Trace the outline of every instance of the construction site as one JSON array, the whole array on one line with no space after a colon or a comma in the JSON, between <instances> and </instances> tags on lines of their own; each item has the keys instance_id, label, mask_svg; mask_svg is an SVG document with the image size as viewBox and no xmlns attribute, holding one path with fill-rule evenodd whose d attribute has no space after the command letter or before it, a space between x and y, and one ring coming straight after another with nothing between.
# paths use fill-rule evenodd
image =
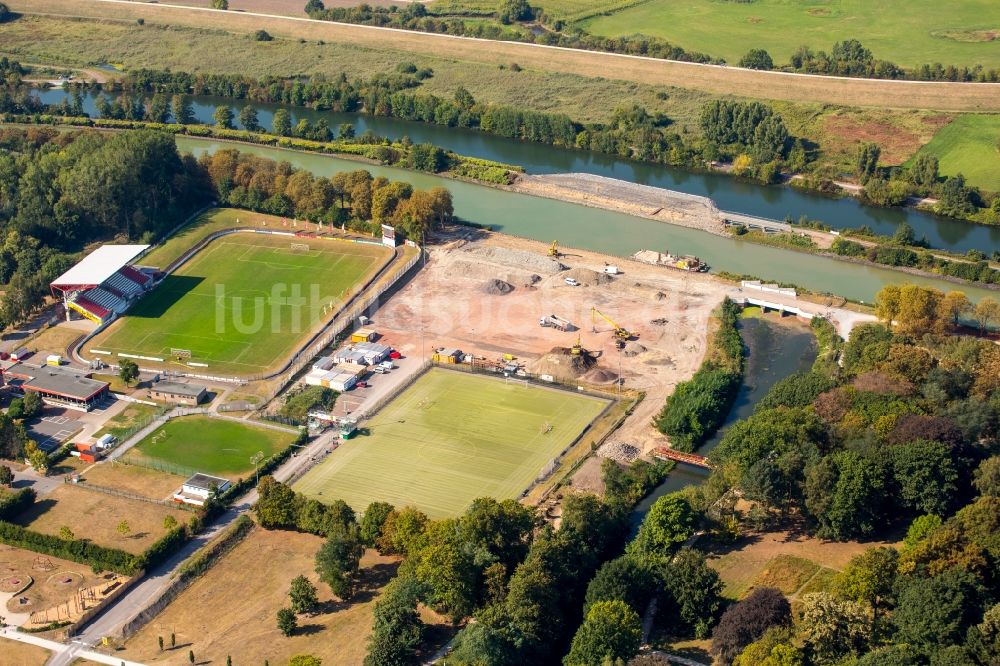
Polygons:
<instances>
[{"instance_id":1,"label":"construction site","mask_svg":"<svg viewBox=\"0 0 1000 666\"><path fill-rule=\"evenodd\" d=\"M428 249L427 262L414 279L382 306L377 315L379 328L405 356L458 363L509 374L528 373L540 379L610 393L645 394L645 398L612 437L646 454L666 441L649 423L677 382L690 378L704 356L709 316L725 295L737 291L731 284L703 274L567 248L502 235L457 228Z\"/></svg>"}]
</instances>

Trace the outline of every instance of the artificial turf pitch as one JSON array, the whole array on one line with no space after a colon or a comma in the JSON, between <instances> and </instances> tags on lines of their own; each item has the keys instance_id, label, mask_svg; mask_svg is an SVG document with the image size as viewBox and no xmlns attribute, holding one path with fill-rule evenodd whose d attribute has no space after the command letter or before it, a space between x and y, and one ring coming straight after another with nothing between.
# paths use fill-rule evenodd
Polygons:
<instances>
[{"instance_id":1,"label":"artificial turf pitch","mask_svg":"<svg viewBox=\"0 0 1000 666\"><path fill-rule=\"evenodd\" d=\"M295 440L295 433L256 426L231 420L201 416L188 416L169 420L127 452L123 458L124 462L184 475L198 472L222 476L232 479L253 472L254 466L250 459L259 451L267 458L289 446Z\"/></svg>"},{"instance_id":2,"label":"artificial turf pitch","mask_svg":"<svg viewBox=\"0 0 1000 666\"><path fill-rule=\"evenodd\" d=\"M326 502L342 499L360 513L374 500L386 501L398 507L414 505L433 519L459 515L474 498L489 496L499 499L516 498L563 449L609 404L605 400L563 391L441 369L432 369L383 409L368 423L369 433L345 442L294 486L297 491Z\"/></svg>"},{"instance_id":3,"label":"artificial turf pitch","mask_svg":"<svg viewBox=\"0 0 1000 666\"><path fill-rule=\"evenodd\" d=\"M215 239L133 306L121 319L92 341L88 348L171 360L172 349L190 350L192 361L206 364L208 372L247 374L259 373L278 364L332 310L336 309L358 284L378 269L387 258L390 250L379 246L324 239L241 233ZM308 244L309 250L292 250L292 244Z\"/></svg>"}]
</instances>

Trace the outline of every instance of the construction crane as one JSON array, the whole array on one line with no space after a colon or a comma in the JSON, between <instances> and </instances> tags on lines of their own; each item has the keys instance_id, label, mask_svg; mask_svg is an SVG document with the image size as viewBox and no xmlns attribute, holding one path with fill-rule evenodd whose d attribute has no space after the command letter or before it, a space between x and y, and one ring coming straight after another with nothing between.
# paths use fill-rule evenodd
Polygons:
<instances>
[{"instance_id":1,"label":"construction crane","mask_svg":"<svg viewBox=\"0 0 1000 666\"><path fill-rule=\"evenodd\" d=\"M550 247L548 251L548 256L553 257L557 257L562 256L558 248L558 244L556 240L553 240Z\"/></svg>"},{"instance_id":2,"label":"construction crane","mask_svg":"<svg viewBox=\"0 0 1000 666\"><path fill-rule=\"evenodd\" d=\"M603 319L612 326L615 337L619 340L626 341L633 337L631 332L619 325L606 315L602 313L594 307L592 307L592 318L595 324L598 317Z\"/></svg>"}]
</instances>

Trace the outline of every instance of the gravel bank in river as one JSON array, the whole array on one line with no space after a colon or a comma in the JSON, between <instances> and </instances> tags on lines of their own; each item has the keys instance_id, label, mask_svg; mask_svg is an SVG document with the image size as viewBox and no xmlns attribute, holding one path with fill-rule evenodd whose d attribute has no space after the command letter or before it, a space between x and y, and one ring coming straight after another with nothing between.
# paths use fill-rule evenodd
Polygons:
<instances>
[{"instance_id":1,"label":"gravel bank in river","mask_svg":"<svg viewBox=\"0 0 1000 666\"><path fill-rule=\"evenodd\" d=\"M718 209L710 199L703 197L586 173L569 173L567 174L520 175L510 187L514 191L521 193L553 199L604 209L706 231L720 235L726 235L724 223Z\"/></svg>"}]
</instances>

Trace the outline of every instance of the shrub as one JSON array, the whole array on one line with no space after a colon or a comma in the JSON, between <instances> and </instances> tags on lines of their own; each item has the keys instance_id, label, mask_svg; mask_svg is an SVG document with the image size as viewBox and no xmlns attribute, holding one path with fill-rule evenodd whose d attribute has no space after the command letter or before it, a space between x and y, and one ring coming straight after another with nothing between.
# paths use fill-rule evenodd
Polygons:
<instances>
[{"instance_id":1,"label":"shrub","mask_svg":"<svg viewBox=\"0 0 1000 666\"><path fill-rule=\"evenodd\" d=\"M254 32L253 35L253 40L259 42L268 42L273 41L273 37L266 31L262 29Z\"/></svg>"}]
</instances>

